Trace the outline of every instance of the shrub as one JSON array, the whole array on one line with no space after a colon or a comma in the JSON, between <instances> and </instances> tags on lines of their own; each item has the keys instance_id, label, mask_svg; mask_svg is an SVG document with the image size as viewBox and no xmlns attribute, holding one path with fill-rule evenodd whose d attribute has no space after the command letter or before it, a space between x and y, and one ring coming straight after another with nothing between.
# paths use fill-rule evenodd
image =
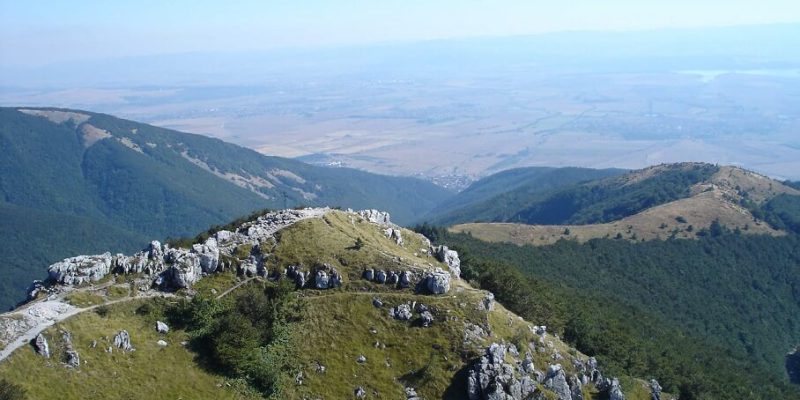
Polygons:
<instances>
[{"instance_id":1,"label":"shrub","mask_svg":"<svg viewBox=\"0 0 800 400\"><path fill-rule=\"evenodd\" d=\"M5 379L0 379L0 400L21 400L26 399L26 393L24 389L20 386L9 381Z\"/></svg>"}]
</instances>

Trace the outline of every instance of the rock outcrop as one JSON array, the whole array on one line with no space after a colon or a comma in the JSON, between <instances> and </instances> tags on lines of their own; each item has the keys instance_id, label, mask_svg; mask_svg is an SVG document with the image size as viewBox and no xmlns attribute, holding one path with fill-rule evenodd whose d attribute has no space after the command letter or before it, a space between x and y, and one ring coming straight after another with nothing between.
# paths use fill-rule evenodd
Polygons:
<instances>
[{"instance_id":1,"label":"rock outcrop","mask_svg":"<svg viewBox=\"0 0 800 400\"><path fill-rule=\"evenodd\" d=\"M38 354L46 358L50 358L50 354L49 345L45 337L40 333L36 337L33 342L34 348Z\"/></svg>"},{"instance_id":2,"label":"rock outcrop","mask_svg":"<svg viewBox=\"0 0 800 400\"><path fill-rule=\"evenodd\" d=\"M650 388L651 392L651 400L661 400L661 396L662 388L657 380L653 379L651 379L649 383Z\"/></svg>"},{"instance_id":3,"label":"rock outcrop","mask_svg":"<svg viewBox=\"0 0 800 400\"><path fill-rule=\"evenodd\" d=\"M386 237L394 241L397 245L402 246L404 243L401 232L401 228L397 228L389 227L384 230L384 233Z\"/></svg>"},{"instance_id":4,"label":"rock outcrop","mask_svg":"<svg viewBox=\"0 0 800 400\"><path fill-rule=\"evenodd\" d=\"M436 258L441 262L445 263L448 267L451 273L454 277L459 278L461 273L459 256L457 252L453 250L451 250L446 246L442 245L434 248L433 252Z\"/></svg>"},{"instance_id":5,"label":"rock outcrop","mask_svg":"<svg viewBox=\"0 0 800 400\"><path fill-rule=\"evenodd\" d=\"M163 322L159 321L157 321L156 324L156 330L157 332L162 334L166 334L169 332L169 328L167 324Z\"/></svg>"},{"instance_id":6,"label":"rock outcrop","mask_svg":"<svg viewBox=\"0 0 800 400\"><path fill-rule=\"evenodd\" d=\"M388 212L380 211L373 209L363 210L356 212L359 216L370 222L382 225L392 225L390 215Z\"/></svg>"},{"instance_id":7,"label":"rock outcrop","mask_svg":"<svg viewBox=\"0 0 800 400\"><path fill-rule=\"evenodd\" d=\"M514 400L528 399L536 390L536 383L531 377L526 375L519 378L511 364L506 363L505 359L507 348L504 344L493 343L485 350L485 354L473 366L469 372L467 384L467 395L469 400Z\"/></svg>"},{"instance_id":8,"label":"rock outcrop","mask_svg":"<svg viewBox=\"0 0 800 400\"><path fill-rule=\"evenodd\" d=\"M125 351L133 351L134 349L131 343L131 339L129 333L125 330L121 330L114 338L114 346Z\"/></svg>"},{"instance_id":9,"label":"rock outcrop","mask_svg":"<svg viewBox=\"0 0 800 400\"><path fill-rule=\"evenodd\" d=\"M90 282L95 282L100 280L111 272L112 261L112 257L110 253L106 253L99 255L83 255L69 258L51 265L48 269L49 278L58 283L66 285L77 285Z\"/></svg>"},{"instance_id":10,"label":"rock outcrop","mask_svg":"<svg viewBox=\"0 0 800 400\"><path fill-rule=\"evenodd\" d=\"M300 220L324 215L330 209L324 208L298 210L284 210L266 214L254 220L242 224L235 232L224 230L219 231L202 243L192 245L190 249L171 248L154 240L143 250L131 256L119 254L113 256L109 253L98 255L84 255L65 259L50 266L48 272L51 281L63 285L77 285L99 281L110 273L123 274L143 274L155 276L154 284L164 289L176 289L189 288L204 275L221 271L226 265L221 262L223 255L232 256L237 248L243 245L256 246L263 241L273 237L274 233ZM252 258L241 262L239 272L249 276L257 275L260 267L258 258ZM388 214L375 211L366 214L377 221L388 220ZM42 289L38 288L34 295Z\"/></svg>"},{"instance_id":11,"label":"rock outcrop","mask_svg":"<svg viewBox=\"0 0 800 400\"><path fill-rule=\"evenodd\" d=\"M80 357L78 353L74 348L72 342L72 337L70 333L66 331L62 331L62 339L65 348L63 356L63 361L66 366L71 368L75 368L79 367L81 362Z\"/></svg>"},{"instance_id":12,"label":"rock outcrop","mask_svg":"<svg viewBox=\"0 0 800 400\"><path fill-rule=\"evenodd\" d=\"M412 319L412 307L408 304L401 304L396 307L389 310L389 315L393 318L400 320L406 321Z\"/></svg>"},{"instance_id":13,"label":"rock outcrop","mask_svg":"<svg viewBox=\"0 0 800 400\"><path fill-rule=\"evenodd\" d=\"M328 264L323 264L320 266L316 267L316 271L314 275L314 288L323 290L340 287L342 283L342 278L340 273L334 268Z\"/></svg>"},{"instance_id":14,"label":"rock outcrop","mask_svg":"<svg viewBox=\"0 0 800 400\"><path fill-rule=\"evenodd\" d=\"M423 311L421 314L421 318L420 322L423 327L428 327L432 324L433 320L433 315L428 311Z\"/></svg>"},{"instance_id":15,"label":"rock outcrop","mask_svg":"<svg viewBox=\"0 0 800 400\"><path fill-rule=\"evenodd\" d=\"M442 294L447 293L450 289L450 283L451 275L439 268L436 268L434 271L427 273L424 280L425 284L425 288L432 294Z\"/></svg>"},{"instance_id":16,"label":"rock outcrop","mask_svg":"<svg viewBox=\"0 0 800 400\"><path fill-rule=\"evenodd\" d=\"M548 369L544 384L546 388L554 392L557 396L559 400L572 400L572 392L570 388L564 371L560 363L548 367Z\"/></svg>"}]
</instances>

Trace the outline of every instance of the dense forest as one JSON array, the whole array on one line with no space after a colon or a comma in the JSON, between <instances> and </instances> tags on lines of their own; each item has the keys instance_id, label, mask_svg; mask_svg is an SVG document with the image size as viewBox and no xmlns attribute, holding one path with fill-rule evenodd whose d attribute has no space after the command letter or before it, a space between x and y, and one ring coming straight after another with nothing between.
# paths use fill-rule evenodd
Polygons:
<instances>
[{"instance_id":1,"label":"dense forest","mask_svg":"<svg viewBox=\"0 0 800 400\"><path fill-rule=\"evenodd\" d=\"M464 277L493 292L508 307L532 321L548 325L580 350L594 356L617 373L657 378L672 392L681 394L681 398L755 399L800 398L800 392L789 386L783 369L785 353L793 347L800 336L800 323L795 319L800 313L800 238L793 236L779 237L739 236L723 228L696 240L673 240L636 243L610 239L599 239L583 244L565 240L551 246L537 247L482 242L464 234L452 234L437 228L422 226L417 229L439 243L446 243L462 253Z\"/></svg>"},{"instance_id":2,"label":"dense forest","mask_svg":"<svg viewBox=\"0 0 800 400\"><path fill-rule=\"evenodd\" d=\"M434 221L439 224L447 224L477 220L492 220L505 213L511 213L526 207L533 199L573 185L623 174L626 170L616 169L597 169L570 167L557 168L547 167L526 167L502 171L479 180L461 192L440 204L426 215L418 219L422 221Z\"/></svg>"}]
</instances>

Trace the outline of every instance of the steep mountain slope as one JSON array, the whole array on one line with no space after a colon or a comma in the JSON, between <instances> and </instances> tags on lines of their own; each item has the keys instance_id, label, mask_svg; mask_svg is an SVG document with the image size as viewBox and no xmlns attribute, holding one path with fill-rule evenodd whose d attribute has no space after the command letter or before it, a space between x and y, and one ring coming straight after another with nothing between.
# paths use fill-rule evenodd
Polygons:
<instances>
[{"instance_id":1,"label":"steep mountain slope","mask_svg":"<svg viewBox=\"0 0 800 400\"><path fill-rule=\"evenodd\" d=\"M472 223L456 225L452 229L458 232L468 232L483 240L512 242L519 244L551 244L561 239L573 239L581 241L604 237L633 240L646 240L676 238L693 238L707 234L712 225L721 225L741 233L783 235L787 231L795 231L800 213L800 191L758 174L735 167L687 163L658 166L631 172L618 177L578 185L547 196L527 209L516 212L516 217L530 224L498 223Z\"/></svg>"},{"instance_id":2,"label":"steep mountain slope","mask_svg":"<svg viewBox=\"0 0 800 400\"><path fill-rule=\"evenodd\" d=\"M607 365L642 376L659 370L659 381L685 398L734 399L800 399L800 388L790 389L784 366L785 353L796 346L800 330L795 317L800 313L800 236L792 234L780 237L726 233L693 240L673 240L638 242L604 239L595 239L583 244L567 240L544 246L484 242L463 234L453 234L443 229L429 229L436 242L456 248L462 257L462 275L491 290L510 308L525 315L524 310L541 303L551 305L549 326L555 330L563 330L565 338L580 350L596 357ZM555 297L541 297L554 286L558 288Z\"/></svg>"},{"instance_id":3,"label":"steep mountain slope","mask_svg":"<svg viewBox=\"0 0 800 400\"><path fill-rule=\"evenodd\" d=\"M381 176L354 170L316 167L293 160L267 156L215 139L173 131L90 112L58 109L0 108L0 202L14 207L4 207L4 213L20 212L15 221L22 222L28 211L49 213L53 231L67 231L73 218L79 216L86 229L99 230L112 224L105 242L112 250L129 250L140 247L143 242L129 240L135 237L192 236L201 230L263 208L310 204L363 208L380 207L394 213L399 222L408 222L448 197L451 193L432 184L417 179ZM51 250L60 248L87 252L93 250L77 233L73 236L46 232L41 225L18 223L13 225L4 224L3 229L18 232L18 237L29 236L27 229L36 229L42 241L52 242L53 246L25 247L28 253L10 257L8 253L0 254L0 280L18 289L0 293L0 308L11 305L25 284L36 276L23 273L44 259L51 263L66 254ZM8 246L23 246L24 242L9 241Z\"/></svg>"},{"instance_id":4,"label":"steep mountain slope","mask_svg":"<svg viewBox=\"0 0 800 400\"><path fill-rule=\"evenodd\" d=\"M626 377L620 380L603 378L596 361L572 349L545 328L529 323L498 304L488 292L474 288L458 277L460 266L457 253L433 246L422 236L389 223L388 214L372 211L353 213L318 208L269 213L231 230L218 231L189 249L168 248L155 243L136 256L98 256L65 261L49 268L53 283L36 300L13 313L0 315L0 375L36 399L172 398L289 399L318 398L487 399L502 395L507 399L572 399L625 394L627 399L650 399L652 389L660 385ZM42 383L59 382L58 390ZM76 283L85 277L93 282Z\"/></svg>"},{"instance_id":5,"label":"steep mountain slope","mask_svg":"<svg viewBox=\"0 0 800 400\"><path fill-rule=\"evenodd\" d=\"M536 167L529 167L503 171L479 180L463 191L442 203L418 220L447 225L457 222L474 221L490 221L495 219L498 212L509 212L523 208L537 197L568 186L622 174L625 170L613 169L596 169L568 167L564 168Z\"/></svg>"}]
</instances>

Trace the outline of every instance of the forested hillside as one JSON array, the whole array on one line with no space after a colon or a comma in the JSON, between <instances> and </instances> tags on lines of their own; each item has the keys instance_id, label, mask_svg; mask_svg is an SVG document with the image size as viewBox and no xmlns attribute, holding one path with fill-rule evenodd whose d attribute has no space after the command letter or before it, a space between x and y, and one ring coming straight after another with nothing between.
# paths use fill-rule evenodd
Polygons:
<instances>
[{"instance_id":1,"label":"forested hillside","mask_svg":"<svg viewBox=\"0 0 800 400\"><path fill-rule=\"evenodd\" d=\"M502 185L503 179L492 176L473 185L479 188L486 186L497 187L497 193L474 202L467 200L465 205L457 205L452 209L430 219L433 223L448 224L467 222L515 222L531 224L589 224L613 221L635 214L648 208L690 196L692 186L711 177L719 168L709 164L689 164L667 165L620 175L625 171L615 170L562 169L555 170L543 176L538 176L521 186ZM501 184L495 186L492 182L497 178Z\"/></svg>"},{"instance_id":2,"label":"forested hillside","mask_svg":"<svg viewBox=\"0 0 800 400\"><path fill-rule=\"evenodd\" d=\"M151 239L194 235L210 226L229 221L258 209L290 207L303 204L388 209L399 223L407 222L450 196L449 192L430 183L415 179L383 176L349 169L316 167L293 160L267 156L217 139L174 131L94 113L73 110L0 108L0 202L4 216L2 230L9 232L3 245L14 250L0 253L0 281L5 286L0 295L0 308L4 309L23 299L23 289L34 279L40 278L43 267L70 254L108 250L114 252L143 247ZM87 232L106 234L90 236L103 240L86 241Z\"/></svg>"},{"instance_id":3,"label":"forested hillside","mask_svg":"<svg viewBox=\"0 0 800 400\"><path fill-rule=\"evenodd\" d=\"M529 167L508 170L500 172L479 180L463 191L443 202L420 220L427 221L433 221L444 224L466 221L487 221L495 219L498 209L507 210L514 210L522 208L538 196L551 192L557 189L583 182L591 181L621 174L626 171L618 169L595 169L568 167L562 168L540 167Z\"/></svg>"},{"instance_id":4,"label":"forested hillside","mask_svg":"<svg viewBox=\"0 0 800 400\"><path fill-rule=\"evenodd\" d=\"M788 388L784 367L784 355L797 344L800 328L795 316L800 315L800 238L793 235L778 238L763 236L740 236L724 229L695 241L672 240L637 243L610 239L596 239L584 244L564 240L550 246L535 247L482 242L464 234L452 234L440 229L421 227L421 231L459 250L465 259L464 274L477 281L519 312L542 316L580 350L596 356L622 370L643 376L661 371L670 390L681 394L681 398L759 398L763 399L800 398L800 394Z\"/></svg>"}]
</instances>

